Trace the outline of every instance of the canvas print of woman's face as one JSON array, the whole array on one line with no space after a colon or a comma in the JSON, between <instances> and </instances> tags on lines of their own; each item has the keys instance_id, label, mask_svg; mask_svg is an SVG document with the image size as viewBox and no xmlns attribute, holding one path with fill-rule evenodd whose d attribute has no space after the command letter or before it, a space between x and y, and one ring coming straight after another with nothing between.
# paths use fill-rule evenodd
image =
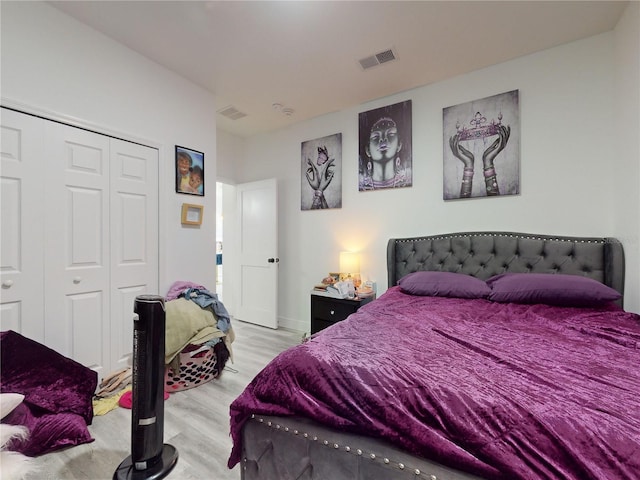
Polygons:
<instances>
[{"instance_id":1,"label":"canvas print of woman's face","mask_svg":"<svg viewBox=\"0 0 640 480\"><path fill-rule=\"evenodd\" d=\"M359 160L359 190L362 191L412 186L412 169L411 146L412 139L411 106L411 100L362 113L359 118L360 153Z\"/></svg>"}]
</instances>

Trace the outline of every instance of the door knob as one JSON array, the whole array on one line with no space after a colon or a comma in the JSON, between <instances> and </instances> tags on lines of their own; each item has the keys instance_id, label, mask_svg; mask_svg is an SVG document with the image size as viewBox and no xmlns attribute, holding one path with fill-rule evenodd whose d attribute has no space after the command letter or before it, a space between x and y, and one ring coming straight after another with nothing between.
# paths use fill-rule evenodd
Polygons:
<instances>
[{"instance_id":1,"label":"door knob","mask_svg":"<svg viewBox=\"0 0 640 480\"><path fill-rule=\"evenodd\" d=\"M82 281L82 277L78 276L77 276L73 278L73 282L74 284L78 284Z\"/></svg>"}]
</instances>

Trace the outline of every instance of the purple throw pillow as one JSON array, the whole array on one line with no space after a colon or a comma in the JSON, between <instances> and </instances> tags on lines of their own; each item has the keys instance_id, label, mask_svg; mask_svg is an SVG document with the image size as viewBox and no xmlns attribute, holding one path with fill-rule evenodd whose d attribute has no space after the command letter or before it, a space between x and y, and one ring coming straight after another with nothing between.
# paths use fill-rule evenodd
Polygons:
<instances>
[{"instance_id":1,"label":"purple throw pillow","mask_svg":"<svg viewBox=\"0 0 640 480\"><path fill-rule=\"evenodd\" d=\"M31 434L27 440L13 442L10 449L30 456L34 456L65 447L93 441L87 427L93 419L92 399L97 385L97 373L81 364L47 347L16 332L9 330L0 333L0 393L19 393L25 396L23 402L1 421L5 423L27 426Z\"/></svg>"},{"instance_id":2,"label":"purple throw pillow","mask_svg":"<svg viewBox=\"0 0 640 480\"><path fill-rule=\"evenodd\" d=\"M482 298L487 298L490 293L490 289L484 281L466 274L450 272L432 271L419 271L407 275L401 278L398 284L403 292L414 295L450 297L471 299Z\"/></svg>"},{"instance_id":3,"label":"purple throw pillow","mask_svg":"<svg viewBox=\"0 0 640 480\"><path fill-rule=\"evenodd\" d=\"M615 290L593 279L577 275L528 273L505 273L489 278L486 283L491 289L489 300L500 302L508 302L530 304L545 304L559 306L582 307L590 307L603 305L621 298L621 294Z\"/></svg>"},{"instance_id":4,"label":"purple throw pillow","mask_svg":"<svg viewBox=\"0 0 640 480\"><path fill-rule=\"evenodd\" d=\"M42 344L13 331L0 332L0 373L2 380L0 384L0 392L22 393L25 397L24 403L44 410L49 413L74 413L83 417L86 423L90 424L93 418L92 398L97 386L98 377L96 372Z\"/></svg>"},{"instance_id":5,"label":"purple throw pillow","mask_svg":"<svg viewBox=\"0 0 640 480\"><path fill-rule=\"evenodd\" d=\"M22 403L1 421L2 423L25 426L29 431L28 437L23 440L13 438L7 446L9 450L33 457L64 448L94 441L82 416L74 413L49 413L36 407L30 408L27 404Z\"/></svg>"}]
</instances>

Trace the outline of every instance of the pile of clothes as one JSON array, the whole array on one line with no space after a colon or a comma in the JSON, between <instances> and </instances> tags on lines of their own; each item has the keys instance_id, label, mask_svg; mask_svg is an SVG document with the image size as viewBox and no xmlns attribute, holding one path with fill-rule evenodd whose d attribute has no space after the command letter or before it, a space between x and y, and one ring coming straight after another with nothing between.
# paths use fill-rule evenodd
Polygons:
<instances>
[{"instance_id":1,"label":"pile of clothes","mask_svg":"<svg viewBox=\"0 0 640 480\"><path fill-rule=\"evenodd\" d=\"M211 292L203 286L187 281L173 282L165 298L166 323L165 328L165 401L171 392L189 389L219 377L227 361L232 358L231 343L236 339L231 324L230 315L216 294ZM132 400L132 368L128 367L112 373L103 379L99 385L99 389L93 397L93 409L95 415L103 415L118 407L131 408Z\"/></svg>"},{"instance_id":2,"label":"pile of clothes","mask_svg":"<svg viewBox=\"0 0 640 480\"><path fill-rule=\"evenodd\" d=\"M132 371L131 367L126 367L109 375L102 380L98 387L99 389L94 396L92 403L93 405L94 415L100 416L105 414L119 406L126 406L126 400L122 400L125 395L131 398L132 382ZM129 400L129 408L131 408L131 401Z\"/></svg>"},{"instance_id":3,"label":"pile of clothes","mask_svg":"<svg viewBox=\"0 0 640 480\"><path fill-rule=\"evenodd\" d=\"M209 291L206 287L187 281L177 281L172 284L165 298L166 322L165 353L165 363L167 367L166 386L168 391L176 391L194 387L218 377L229 359L233 362L232 344L235 338L229 313L216 294Z\"/></svg>"}]
</instances>

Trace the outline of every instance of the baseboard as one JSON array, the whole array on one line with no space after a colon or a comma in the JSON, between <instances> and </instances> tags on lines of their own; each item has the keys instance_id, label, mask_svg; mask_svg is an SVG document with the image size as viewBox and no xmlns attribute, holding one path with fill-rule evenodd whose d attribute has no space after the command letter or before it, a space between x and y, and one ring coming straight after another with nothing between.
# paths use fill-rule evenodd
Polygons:
<instances>
[{"instance_id":1,"label":"baseboard","mask_svg":"<svg viewBox=\"0 0 640 480\"><path fill-rule=\"evenodd\" d=\"M282 328L282 329L303 335L305 333L310 334L310 325L309 321L302 321L298 319L293 319L282 317L278 317L278 328Z\"/></svg>"}]
</instances>

